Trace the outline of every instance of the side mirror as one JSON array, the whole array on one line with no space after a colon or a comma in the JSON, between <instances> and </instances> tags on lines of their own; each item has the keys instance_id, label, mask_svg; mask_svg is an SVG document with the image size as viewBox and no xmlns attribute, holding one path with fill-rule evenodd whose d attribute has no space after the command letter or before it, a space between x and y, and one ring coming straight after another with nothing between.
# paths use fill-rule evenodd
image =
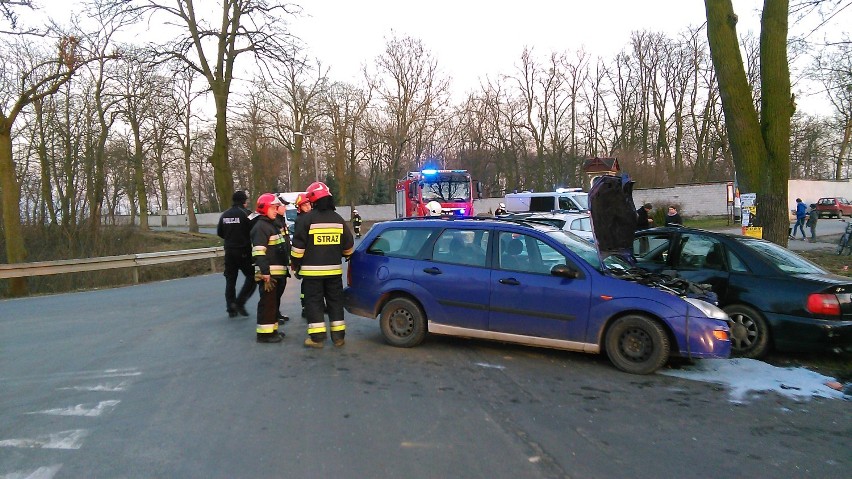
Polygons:
<instances>
[{"instance_id":1,"label":"side mirror","mask_svg":"<svg viewBox=\"0 0 852 479\"><path fill-rule=\"evenodd\" d=\"M580 277L580 273L576 270L571 268L564 264L558 264L553 266L551 270L551 275L563 277L571 279L575 279Z\"/></svg>"}]
</instances>

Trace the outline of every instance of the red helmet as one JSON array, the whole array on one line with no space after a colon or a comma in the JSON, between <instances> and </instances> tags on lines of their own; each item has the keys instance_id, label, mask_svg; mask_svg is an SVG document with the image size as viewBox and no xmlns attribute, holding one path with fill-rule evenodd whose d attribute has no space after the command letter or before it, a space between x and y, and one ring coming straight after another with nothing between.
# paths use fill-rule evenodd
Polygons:
<instances>
[{"instance_id":1,"label":"red helmet","mask_svg":"<svg viewBox=\"0 0 852 479\"><path fill-rule=\"evenodd\" d=\"M256 205L256 212L262 215L266 215L268 210L270 206L276 206L281 204L281 203L277 196L271 193L264 193L258 197Z\"/></svg>"},{"instance_id":2,"label":"red helmet","mask_svg":"<svg viewBox=\"0 0 852 479\"><path fill-rule=\"evenodd\" d=\"M328 196L332 196L330 191L327 185L322 182L315 182L307 187L305 194L307 198L312 204L321 198Z\"/></svg>"},{"instance_id":3,"label":"red helmet","mask_svg":"<svg viewBox=\"0 0 852 479\"><path fill-rule=\"evenodd\" d=\"M296 198L294 202L294 203L297 208L303 205L304 204L309 202L306 194L299 193Z\"/></svg>"}]
</instances>

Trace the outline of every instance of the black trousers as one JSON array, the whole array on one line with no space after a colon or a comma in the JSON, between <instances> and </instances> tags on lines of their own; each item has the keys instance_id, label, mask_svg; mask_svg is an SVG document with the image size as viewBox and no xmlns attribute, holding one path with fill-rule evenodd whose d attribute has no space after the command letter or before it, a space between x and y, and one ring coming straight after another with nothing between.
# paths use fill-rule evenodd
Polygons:
<instances>
[{"instance_id":1,"label":"black trousers","mask_svg":"<svg viewBox=\"0 0 852 479\"><path fill-rule=\"evenodd\" d=\"M332 340L343 339L345 335L342 276L336 275L325 277L302 277L302 291L304 295L304 305L309 336L315 341L320 342L325 340L327 330L325 324L324 314L328 312Z\"/></svg>"},{"instance_id":2,"label":"black trousers","mask_svg":"<svg viewBox=\"0 0 852 479\"><path fill-rule=\"evenodd\" d=\"M256 285L254 278L254 267L252 263L251 248L238 249L234 248L226 248L224 258L224 276L226 280L225 294L226 304L226 309L231 312L231 304L244 305L255 291ZM240 271L244 276L244 282L238 296L236 292L236 284Z\"/></svg>"},{"instance_id":3,"label":"black trousers","mask_svg":"<svg viewBox=\"0 0 852 479\"><path fill-rule=\"evenodd\" d=\"M260 297L257 307L257 328L256 330L258 337L269 336L277 334L279 329L277 316L280 306L281 296L285 290L287 277L282 275L273 277L276 281L276 286L271 292L266 292L264 288L265 281L257 282Z\"/></svg>"}]
</instances>

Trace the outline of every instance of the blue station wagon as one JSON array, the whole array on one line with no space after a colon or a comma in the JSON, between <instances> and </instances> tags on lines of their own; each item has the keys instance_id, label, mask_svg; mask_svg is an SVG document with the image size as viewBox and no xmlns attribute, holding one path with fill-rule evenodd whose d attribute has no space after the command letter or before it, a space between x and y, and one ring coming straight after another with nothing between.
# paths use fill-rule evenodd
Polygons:
<instances>
[{"instance_id":1,"label":"blue station wagon","mask_svg":"<svg viewBox=\"0 0 852 479\"><path fill-rule=\"evenodd\" d=\"M594 246L551 225L486 218L408 218L374 224L350 258L344 295L347 312L379 320L381 332L388 343L402 348L420 345L428 333L494 340L525 345L593 353L605 353L616 367L629 373L648 374L663 366L671 356L690 358L728 358L731 347L726 314L711 303L677 294L672 288L658 289L620 278L612 271L627 271L631 266L615 255L601 261Z\"/></svg>"}]
</instances>

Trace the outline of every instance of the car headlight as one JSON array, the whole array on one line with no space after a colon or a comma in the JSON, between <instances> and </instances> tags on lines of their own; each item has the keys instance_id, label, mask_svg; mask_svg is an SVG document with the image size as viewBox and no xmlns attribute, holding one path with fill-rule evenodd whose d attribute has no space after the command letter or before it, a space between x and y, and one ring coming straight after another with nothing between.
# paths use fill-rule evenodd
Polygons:
<instances>
[{"instance_id":1,"label":"car headlight","mask_svg":"<svg viewBox=\"0 0 852 479\"><path fill-rule=\"evenodd\" d=\"M716 306L704 301L694 298L682 298L686 301L701 311L705 316L724 321L728 321L729 319L728 315L721 309Z\"/></svg>"}]
</instances>

